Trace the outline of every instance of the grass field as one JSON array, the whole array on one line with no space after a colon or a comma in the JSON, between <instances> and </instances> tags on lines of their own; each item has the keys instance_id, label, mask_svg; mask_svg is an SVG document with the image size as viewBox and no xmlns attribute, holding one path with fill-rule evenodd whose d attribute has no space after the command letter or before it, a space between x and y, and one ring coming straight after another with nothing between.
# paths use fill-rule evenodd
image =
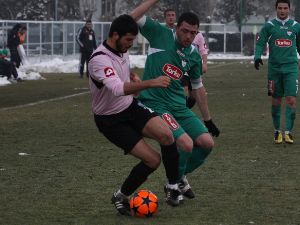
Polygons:
<instances>
[{"instance_id":1,"label":"grass field","mask_svg":"<svg viewBox=\"0 0 300 225\"><path fill-rule=\"evenodd\" d=\"M215 139L216 147L206 163L189 177L190 182L197 195L195 199L186 201L184 205L173 209L164 203L163 186L165 182L164 170L162 166L154 173L142 187L153 191L160 198L159 213L151 219L141 219L119 216L110 201L111 194L121 183L137 160L131 157L124 157L121 150L108 142L97 130L92 117L87 79L79 79L77 74L43 74L46 80L28 81L12 85L0 87L0 225L44 225L48 224L105 225L139 225L143 224L190 225L300 225L300 125L299 112L295 123L294 134L296 143L292 145L274 145L270 111L270 100L266 94L266 66L258 73L248 61L219 61L209 65L209 72L204 78L208 93L210 109L216 124L220 127L221 135Z\"/></svg>"}]
</instances>

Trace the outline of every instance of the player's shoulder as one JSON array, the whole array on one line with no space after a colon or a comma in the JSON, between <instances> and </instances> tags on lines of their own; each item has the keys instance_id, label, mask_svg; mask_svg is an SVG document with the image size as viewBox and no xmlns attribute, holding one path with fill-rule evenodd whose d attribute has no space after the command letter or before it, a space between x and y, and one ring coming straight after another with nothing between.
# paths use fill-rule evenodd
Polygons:
<instances>
[{"instance_id":1,"label":"player's shoulder","mask_svg":"<svg viewBox=\"0 0 300 225\"><path fill-rule=\"evenodd\" d=\"M190 54L193 58L194 56L199 57L200 54L198 48L193 44L192 44L189 50L190 52Z\"/></svg>"},{"instance_id":2,"label":"player's shoulder","mask_svg":"<svg viewBox=\"0 0 300 225\"><path fill-rule=\"evenodd\" d=\"M271 19L273 20L270 20L265 23L265 27L268 27L266 28L271 27L277 26L275 25L278 23L276 19Z\"/></svg>"}]
</instances>

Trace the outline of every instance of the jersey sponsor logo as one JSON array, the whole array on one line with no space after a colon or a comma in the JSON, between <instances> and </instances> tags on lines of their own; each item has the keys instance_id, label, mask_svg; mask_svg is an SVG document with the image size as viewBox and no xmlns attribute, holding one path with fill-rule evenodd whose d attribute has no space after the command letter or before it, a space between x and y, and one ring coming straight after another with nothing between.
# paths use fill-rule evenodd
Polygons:
<instances>
[{"instance_id":1,"label":"jersey sponsor logo","mask_svg":"<svg viewBox=\"0 0 300 225\"><path fill-rule=\"evenodd\" d=\"M279 47L288 47L292 46L292 41L288 39L279 39L275 40L275 45Z\"/></svg>"},{"instance_id":2,"label":"jersey sponsor logo","mask_svg":"<svg viewBox=\"0 0 300 225\"><path fill-rule=\"evenodd\" d=\"M165 64L163 67L163 71L168 77L178 80L183 76L183 72L177 67L173 65L169 64Z\"/></svg>"},{"instance_id":3,"label":"jersey sponsor logo","mask_svg":"<svg viewBox=\"0 0 300 225\"><path fill-rule=\"evenodd\" d=\"M179 126L177 122L170 114L166 113L165 112L162 116L162 118L172 130L176 130L180 127Z\"/></svg>"},{"instance_id":4,"label":"jersey sponsor logo","mask_svg":"<svg viewBox=\"0 0 300 225\"><path fill-rule=\"evenodd\" d=\"M104 73L106 77L110 77L115 75L114 70L110 67L108 67L104 69Z\"/></svg>"}]
</instances>

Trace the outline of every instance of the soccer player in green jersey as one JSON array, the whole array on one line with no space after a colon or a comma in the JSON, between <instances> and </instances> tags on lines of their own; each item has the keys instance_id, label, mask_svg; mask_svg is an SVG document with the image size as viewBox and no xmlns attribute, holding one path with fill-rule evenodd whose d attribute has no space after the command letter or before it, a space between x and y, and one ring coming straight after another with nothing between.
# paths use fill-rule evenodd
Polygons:
<instances>
[{"instance_id":1,"label":"soccer player in green jersey","mask_svg":"<svg viewBox=\"0 0 300 225\"><path fill-rule=\"evenodd\" d=\"M289 18L290 2L289 0L277 0L275 6L277 13L277 17L274 19L266 23L262 29L257 39L254 61L255 61L255 67L258 71L260 64L264 65L260 57L267 42L269 45L268 76L268 95L272 97L272 117L275 130L274 135L274 143L279 144L283 142L283 136L280 127L281 107L282 97L285 97L286 104L285 111L285 125L284 140L286 143L293 144L292 130L296 114L296 98L298 91L298 62L297 51L300 52L300 24Z\"/></svg>"},{"instance_id":2,"label":"soccer player in green jersey","mask_svg":"<svg viewBox=\"0 0 300 225\"><path fill-rule=\"evenodd\" d=\"M182 197L193 198L194 194L187 180L186 175L192 172L200 166L205 160L214 146L214 142L212 137L202 122L186 105L185 93L181 81L185 73L189 74L193 90L198 106L201 104L199 88L201 87L202 63L201 57L195 47L191 45L199 29L199 18L193 13L183 13L178 19L175 33L165 26L154 20L144 15L150 7L154 5L158 0L145 0L131 12L131 16L136 20L140 28L140 32L149 42L150 46L143 76L143 80L151 79L162 74L171 78L171 83L169 87L165 89L151 89L141 92L139 98L146 106L152 108L158 113L169 126L172 131L179 149L180 158L179 167L180 174L176 185L165 185L166 199L168 200L170 196L178 196L177 201L173 201L173 205L177 206ZM165 166L167 162L167 153L162 152L162 160Z\"/></svg>"}]
</instances>

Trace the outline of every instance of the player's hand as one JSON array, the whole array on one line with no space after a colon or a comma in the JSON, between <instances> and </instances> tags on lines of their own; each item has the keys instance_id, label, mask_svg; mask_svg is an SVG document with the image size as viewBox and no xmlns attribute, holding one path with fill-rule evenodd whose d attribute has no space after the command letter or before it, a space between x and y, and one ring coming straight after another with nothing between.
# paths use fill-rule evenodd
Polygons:
<instances>
[{"instance_id":1,"label":"player's hand","mask_svg":"<svg viewBox=\"0 0 300 225\"><path fill-rule=\"evenodd\" d=\"M220 133L220 131L213 122L211 118L210 120L206 121L204 121L205 126L208 128L209 134L210 132L212 136L218 137Z\"/></svg>"},{"instance_id":2,"label":"player's hand","mask_svg":"<svg viewBox=\"0 0 300 225\"><path fill-rule=\"evenodd\" d=\"M206 73L207 71L207 64L205 63L203 63L202 68L202 73Z\"/></svg>"},{"instance_id":3,"label":"player's hand","mask_svg":"<svg viewBox=\"0 0 300 225\"><path fill-rule=\"evenodd\" d=\"M131 72L130 74L130 78L131 82L141 82L141 80L139 76L135 73Z\"/></svg>"},{"instance_id":4,"label":"player's hand","mask_svg":"<svg viewBox=\"0 0 300 225\"><path fill-rule=\"evenodd\" d=\"M193 109L194 104L195 106L196 100L193 96L186 96L186 106L191 109L192 107Z\"/></svg>"},{"instance_id":5,"label":"player's hand","mask_svg":"<svg viewBox=\"0 0 300 225\"><path fill-rule=\"evenodd\" d=\"M255 65L256 70L260 70L259 69L260 64L263 65L263 63L262 59L258 58L260 59L256 59L254 65L255 63L254 67Z\"/></svg>"},{"instance_id":6,"label":"player's hand","mask_svg":"<svg viewBox=\"0 0 300 225\"><path fill-rule=\"evenodd\" d=\"M165 88L169 86L171 81L171 79L169 77L165 76L160 76L152 80L153 81L152 86L153 87L163 87Z\"/></svg>"}]
</instances>

